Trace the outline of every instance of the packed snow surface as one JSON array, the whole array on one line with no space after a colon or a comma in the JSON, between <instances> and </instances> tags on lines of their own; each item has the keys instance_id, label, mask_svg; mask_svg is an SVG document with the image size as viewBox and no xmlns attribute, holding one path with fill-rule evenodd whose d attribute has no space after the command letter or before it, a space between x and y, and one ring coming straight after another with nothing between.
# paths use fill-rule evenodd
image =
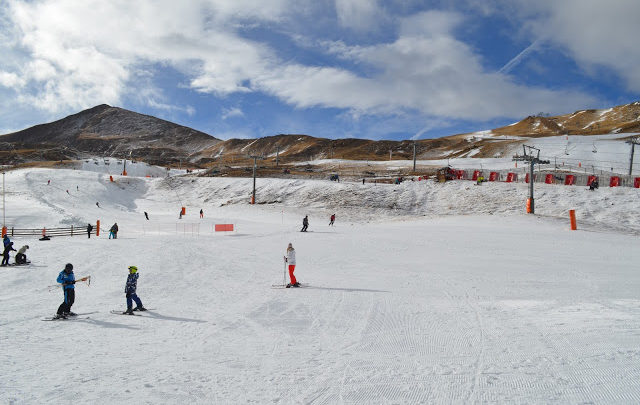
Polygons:
<instances>
[{"instance_id":1,"label":"packed snow surface","mask_svg":"<svg viewBox=\"0 0 640 405\"><path fill-rule=\"evenodd\" d=\"M396 186L292 179L257 179L257 205L248 205L252 179L117 177L112 184L108 174L96 171L31 169L6 173L5 213L8 228L37 228L101 223L101 236L56 237L42 242L35 237L14 237L16 248L28 243L31 266L0 268L0 326L0 403L272 403L276 404L303 403L640 403L640 251L638 247L640 195L639 189L603 187L593 193L579 187L536 184L536 215L525 215L526 184L489 183L477 187L471 182L406 182ZM62 301L62 290L51 286L67 261L73 264L76 277L92 275L91 285L77 283L74 309L79 319L45 322ZM109 310L125 310L124 286L129 264L139 267L138 294L149 311L139 316L114 315ZM272 289L286 278L283 256L290 241L297 251L296 275L306 288ZM577 209L579 231L569 231L568 209ZM234 233L212 232L215 223L234 223ZM118 239L108 239L106 230L116 221L120 228ZM311 232L299 233L302 217L309 214ZM331 213L337 214L336 226L328 227ZM179 220L180 207L186 207L186 215Z\"/></svg>"}]
</instances>

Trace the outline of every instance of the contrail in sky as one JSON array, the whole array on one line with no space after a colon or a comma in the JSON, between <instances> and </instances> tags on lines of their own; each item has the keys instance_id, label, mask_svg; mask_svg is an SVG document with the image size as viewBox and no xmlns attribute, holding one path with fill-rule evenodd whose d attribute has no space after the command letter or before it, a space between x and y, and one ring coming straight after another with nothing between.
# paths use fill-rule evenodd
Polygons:
<instances>
[{"instance_id":1,"label":"contrail in sky","mask_svg":"<svg viewBox=\"0 0 640 405\"><path fill-rule=\"evenodd\" d=\"M525 58L529 54L537 49L539 44L542 40L538 39L535 41L507 63L499 70L499 73L508 73Z\"/></svg>"}]
</instances>

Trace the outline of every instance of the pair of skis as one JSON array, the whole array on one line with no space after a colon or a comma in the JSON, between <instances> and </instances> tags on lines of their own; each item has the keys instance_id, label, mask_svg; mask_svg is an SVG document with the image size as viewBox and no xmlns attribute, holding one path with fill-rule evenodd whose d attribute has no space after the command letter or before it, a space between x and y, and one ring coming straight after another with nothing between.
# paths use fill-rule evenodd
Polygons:
<instances>
[{"instance_id":1,"label":"pair of skis","mask_svg":"<svg viewBox=\"0 0 640 405\"><path fill-rule=\"evenodd\" d=\"M83 313L72 315L68 315L64 317L56 317L58 316L47 318L43 318L42 321L59 321L72 320L85 319L89 319L90 317L86 315L88 315L93 314L98 312L96 311L93 312Z\"/></svg>"},{"instance_id":2,"label":"pair of skis","mask_svg":"<svg viewBox=\"0 0 640 405\"><path fill-rule=\"evenodd\" d=\"M300 284L296 287L292 286L294 285L286 284L275 284L271 285L271 288L274 289L294 288L302 288L309 287L309 284L305 283L298 283Z\"/></svg>"},{"instance_id":3,"label":"pair of skis","mask_svg":"<svg viewBox=\"0 0 640 405\"><path fill-rule=\"evenodd\" d=\"M113 314L119 315L138 316L143 316L139 313L130 313L125 311L119 310L111 310L110 313ZM150 310L154 310L153 308L149 309L148 307L146 310L147 311L142 311L135 309L133 309L133 312L145 312Z\"/></svg>"},{"instance_id":4,"label":"pair of skis","mask_svg":"<svg viewBox=\"0 0 640 405\"><path fill-rule=\"evenodd\" d=\"M283 283L281 284L272 284L271 287L273 289L294 288L308 287L309 285L305 283L298 283L297 287L292 286L294 285L288 284L286 282L286 272L287 260L285 256L284 258L283 279Z\"/></svg>"},{"instance_id":5,"label":"pair of skis","mask_svg":"<svg viewBox=\"0 0 640 405\"><path fill-rule=\"evenodd\" d=\"M84 315L88 315L93 314L98 312L96 310L95 312L83 313L75 315L71 315L63 318L61 317L53 317L43 318L42 321L59 321L74 320L89 319L90 317ZM138 316L142 316L140 313L129 314L124 311L120 310L111 310L110 313L112 314L121 315ZM153 308L147 309L147 311L155 309ZM134 310L136 312L144 312L140 311Z\"/></svg>"}]
</instances>

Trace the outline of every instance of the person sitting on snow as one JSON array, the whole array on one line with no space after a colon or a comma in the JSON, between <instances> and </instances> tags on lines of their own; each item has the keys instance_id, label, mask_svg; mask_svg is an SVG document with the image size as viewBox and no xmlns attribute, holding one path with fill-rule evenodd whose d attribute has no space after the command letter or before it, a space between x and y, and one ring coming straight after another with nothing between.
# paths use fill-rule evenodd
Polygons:
<instances>
[{"instance_id":1,"label":"person sitting on snow","mask_svg":"<svg viewBox=\"0 0 640 405\"><path fill-rule=\"evenodd\" d=\"M30 248L29 247L28 245L24 245L19 249L17 255L16 253L15 260L16 264L25 264L27 263L26 250Z\"/></svg>"}]
</instances>

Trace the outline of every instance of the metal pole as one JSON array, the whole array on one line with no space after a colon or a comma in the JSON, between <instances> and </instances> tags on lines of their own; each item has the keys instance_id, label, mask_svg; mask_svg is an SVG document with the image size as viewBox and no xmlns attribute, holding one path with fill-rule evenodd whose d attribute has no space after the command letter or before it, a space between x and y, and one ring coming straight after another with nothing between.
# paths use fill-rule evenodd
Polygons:
<instances>
[{"instance_id":1,"label":"metal pole","mask_svg":"<svg viewBox=\"0 0 640 405\"><path fill-rule=\"evenodd\" d=\"M255 199L256 181L256 171L257 161L257 157L254 157L253 176L253 188L252 199L252 203L255 204Z\"/></svg>"},{"instance_id":2,"label":"metal pole","mask_svg":"<svg viewBox=\"0 0 640 405\"><path fill-rule=\"evenodd\" d=\"M535 214L534 203L534 184L533 186L534 180L534 160L532 159L530 163L530 177L529 181L530 201L531 214Z\"/></svg>"},{"instance_id":3,"label":"metal pole","mask_svg":"<svg viewBox=\"0 0 640 405\"><path fill-rule=\"evenodd\" d=\"M629 171L629 175L632 175L633 164L634 152L635 142L632 141L631 144L631 149L630 162Z\"/></svg>"},{"instance_id":4,"label":"metal pole","mask_svg":"<svg viewBox=\"0 0 640 405\"><path fill-rule=\"evenodd\" d=\"M413 172L417 171L416 170L416 144L414 141L413 148Z\"/></svg>"},{"instance_id":5,"label":"metal pole","mask_svg":"<svg viewBox=\"0 0 640 405\"><path fill-rule=\"evenodd\" d=\"M2 174L3 176L3 194L2 192L3 198L3 226L6 226L5 206L5 174L4 170Z\"/></svg>"}]
</instances>

